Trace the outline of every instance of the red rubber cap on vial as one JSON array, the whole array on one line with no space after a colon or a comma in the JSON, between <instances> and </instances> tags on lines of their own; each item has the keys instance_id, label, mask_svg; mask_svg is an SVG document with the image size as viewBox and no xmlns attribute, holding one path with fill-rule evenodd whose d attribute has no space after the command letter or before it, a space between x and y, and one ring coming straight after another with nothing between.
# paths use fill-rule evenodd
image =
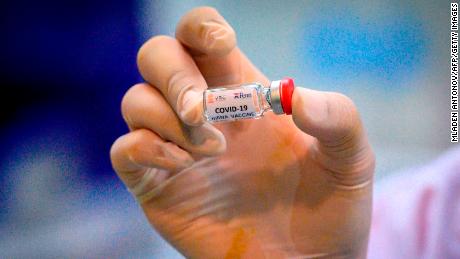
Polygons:
<instances>
[{"instance_id":1,"label":"red rubber cap on vial","mask_svg":"<svg viewBox=\"0 0 460 259\"><path fill-rule=\"evenodd\" d=\"M283 79L282 79L280 83L280 89L279 87L281 105L285 114L290 115L292 114L292 97L294 90L294 82L292 78L287 77Z\"/></svg>"}]
</instances>

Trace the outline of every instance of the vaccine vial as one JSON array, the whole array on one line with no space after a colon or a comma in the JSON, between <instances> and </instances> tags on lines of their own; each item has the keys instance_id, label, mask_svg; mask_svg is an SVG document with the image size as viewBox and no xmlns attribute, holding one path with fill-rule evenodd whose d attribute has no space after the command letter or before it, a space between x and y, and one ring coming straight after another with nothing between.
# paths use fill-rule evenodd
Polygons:
<instances>
[{"instance_id":1,"label":"vaccine vial","mask_svg":"<svg viewBox=\"0 0 460 259\"><path fill-rule=\"evenodd\" d=\"M256 119L262 117L264 113L271 110L276 114L285 114L290 115L292 112L292 106L291 102L294 89L294 83L292 78L285 78L284 79L270 82L270 86L266 87L259 83L251 83L239 85L232 85L218 88L208 89L203 94L204 116L206 120L213 123L218 122L233 121L243 119Z\"/></svg>"}]
</instances>

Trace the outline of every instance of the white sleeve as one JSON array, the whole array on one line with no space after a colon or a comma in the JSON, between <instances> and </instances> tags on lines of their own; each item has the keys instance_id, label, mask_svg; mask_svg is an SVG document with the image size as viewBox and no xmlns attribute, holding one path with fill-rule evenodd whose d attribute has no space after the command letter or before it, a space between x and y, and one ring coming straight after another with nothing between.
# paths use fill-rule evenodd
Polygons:
<instances>
[{"instance_id":1,"label":"white sleeve","mask_svg":"<svg viewBox=\"0 0 460 259\"><path fill-rule=\"evenodd\" d=\"M460 149L453 149L430 164L421 168L417 168L397 174L378 184L374 194L373 215L368 252L368 258L402 258L406 259L415 258L460 258Z\"/></svg>"}]
</instances>

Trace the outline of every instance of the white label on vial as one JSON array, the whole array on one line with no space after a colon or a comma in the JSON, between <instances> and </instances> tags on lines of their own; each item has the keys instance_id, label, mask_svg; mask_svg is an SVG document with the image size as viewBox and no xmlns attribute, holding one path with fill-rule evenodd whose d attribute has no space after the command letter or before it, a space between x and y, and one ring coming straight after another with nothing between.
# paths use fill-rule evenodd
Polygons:
<instances>
[{"instance_id":1,"label":"white label on vial","mask_svg":"<svg viewBox=\"0 0 460 259\"><path fill-rule=\"evenodd\" d=\"M226 89L220 89L208 91L206 93L206 114L207 120L213 122L234 120L257 117L260 111L260 109L257 91L254 87L240 87L242 88Z\"/></svg>"}]
</instances>

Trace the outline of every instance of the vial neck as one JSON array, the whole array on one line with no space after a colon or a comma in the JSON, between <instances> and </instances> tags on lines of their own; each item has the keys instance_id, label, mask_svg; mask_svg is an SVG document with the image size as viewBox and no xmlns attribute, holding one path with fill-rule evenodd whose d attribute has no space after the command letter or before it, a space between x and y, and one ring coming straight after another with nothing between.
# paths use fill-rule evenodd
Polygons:
<instances>
[{"instance_id":1,"label":"vial neck","mask_svg":"<svg viewBox=\"0 0 460 259\"><path fill-rule=\"evenodd\" d=\"M262 106L264 111L272 110L271 109L271 101L270 97L271 95L271 91L270 87L263 87L262 94L263 98L262 99Z\"/></svg>"}]
</instances>

